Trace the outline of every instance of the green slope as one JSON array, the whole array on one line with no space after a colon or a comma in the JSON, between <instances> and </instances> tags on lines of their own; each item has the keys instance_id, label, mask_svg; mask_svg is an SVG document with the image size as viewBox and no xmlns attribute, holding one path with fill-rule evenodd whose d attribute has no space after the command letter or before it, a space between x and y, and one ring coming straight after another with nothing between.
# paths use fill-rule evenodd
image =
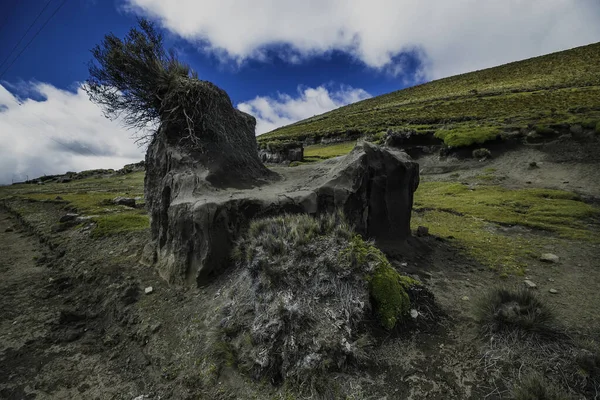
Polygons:
<instances>
[{"instance_id":1,"label":"green slope","mask_svg":"<svg viewBox=\"0 0 600 400\"><path fill-rule=\"evenodd\" d=\"M500 133L534 125L542 130L549 125L565 123L580 123L594 128L600 119L600 43L590 45L470 73L450 77L365 100L273 131L260 136L258 141L263 143L275 140L301 140L328 137L372 135L379 139L389 129L413 129L420 133L435 133L449 145L457 147L493 139Z\"/></svg>"}]
</instances>

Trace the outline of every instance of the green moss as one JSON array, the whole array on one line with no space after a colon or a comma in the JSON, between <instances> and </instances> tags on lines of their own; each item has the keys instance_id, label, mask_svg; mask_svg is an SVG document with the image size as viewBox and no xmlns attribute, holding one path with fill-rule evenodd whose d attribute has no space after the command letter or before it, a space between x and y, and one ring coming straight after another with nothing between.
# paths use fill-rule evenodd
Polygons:
<instances>
[{"instance_id":1,"label":"green moss","mask_svg":"<svg viewBox=\"0 0 600 400\"><path fill-rule=\"evenodd\" d=\"M370 278L370 292L373 299L374 299L381 325L386 329L390 329L394 328L398 319L409 311L410 307L410 299L399 279L399 275L393 268L388 265L380 265Z\"/></svg>"},{"instance_id":2,"label":"green moss","mask_svg":"<svg viewBox=\"0 0 600 400\"><path fill-rule=\"evenodd\" d=\"M440 129L435 133L435 137L443 140L446 145L450 147L459 147L470 146L476 144L481 144L487 141L496 139L501 130L495 127L458 127L460 128L446 129Z\"/></svg>"},{"instance_id":3,"label":"green moss","mask_svg":"<svg viewBox=\"0 0 600 400\"><path fill-rule=\"evenodd\" d=\"M143 230L149 228L149 218L146 214L126 213L120 213L118 214L111 214L94 218L96 225L92 232L92 237L97 238L127 232Z\"/></svg>"},{"instance_id":4,"label":"green moss","mask_svg":"<svg viewBox=\"0 0 600 400\"><path fill-rule=\"evenodd\" d=\"M319 144L305 147L304 152L304 158L312 158L327 159L347 154L355 147L356 141L350 141L348 142L344 142L332 144L324 145Z\"/></svg>"},{"instance_id":5,"label":"green moss","mask_svg":"<svg viewBox=\"0 0 600 400\"><path fill-rule=\"evenodd\" d=\"M341 252L340 256L353 266L362 265L366 263L372 263L375 269L373 273L366 277L369 284L369 288L379 320L382 326L387 329L393 329L402 318L410 309L410 300L407 291L411 286L418 285L421 283L409 277L400 275L391 265L383 253L372 244L363 240L359 235L354 235L351 239L348 246Z\"/></svg>"}]
</instances>

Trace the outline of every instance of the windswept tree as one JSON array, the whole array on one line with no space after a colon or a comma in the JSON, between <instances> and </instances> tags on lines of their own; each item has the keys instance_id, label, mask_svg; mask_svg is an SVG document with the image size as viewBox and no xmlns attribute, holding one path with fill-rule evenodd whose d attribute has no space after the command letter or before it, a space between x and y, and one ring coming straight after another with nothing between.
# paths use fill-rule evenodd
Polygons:
<instances>
[{"instance_id":1,"label":"windswept tree","mask_svg":"<svg viewBox=\"0 0 600 400\"><path fill-rule=\"evenodd\" d=\"M172 51L166 51L163 44L163 36L152 23L145 19L139 19L139 27L133 27L123 40L111 33L106 35L101 43L92 49L93 60L89 64L89 77L85 89L92 101L100 105L108 118L123 117L123 120L129 127L143 129L152 123L160 122L165 115L165 99L178 80L198 77L189 66L180 62Z\"/></svg>"},{"instance_id":2,"label":"windswept tree","mask_svg":"<svg viewBox=\"0 0 600 400\"><path fill-rule=\"evenodd\" d=\"M263 178L273 175L262 164L258 157L256 140L254 131L256 122L254 118L234 108L228 95L212 83L199 80L196 73L187 65L178 60L174 51L165 49L162 35L152 22L141 18L136 26L122 39L111 33L106 35L101 43L92 49L93 58L89 65L89 76L85 89L91 100L101 106L106 116L111 118L120 117L129 127L143 131L149 124L158 125L158 130L149 135L143 135L139 138L144 141L164 140L171 145L176 145L194 154L205 167L215 174L220 170L225 175L234 175L237 171L240 178Z\"/></svg>"}]
</instances>

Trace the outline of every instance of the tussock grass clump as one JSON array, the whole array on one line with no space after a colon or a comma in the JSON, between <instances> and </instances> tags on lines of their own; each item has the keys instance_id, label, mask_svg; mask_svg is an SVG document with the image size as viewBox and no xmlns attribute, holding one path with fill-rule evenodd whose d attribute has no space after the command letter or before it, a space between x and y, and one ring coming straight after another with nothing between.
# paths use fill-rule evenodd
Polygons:
<instances>
[{"instance_id":1,"label":"tussock grass clump","mask_svg":"<svg viewBox=\"0 0 600 400\"><path fill-rule=\"evenodd\" d=\"M519 384L515 386L511 392L511 398L515 400L569 400L574 398L572 397L550 382L540 375L535 373L531 373L523 379Z\"/></svg>"},{"instance_id":2,"label":"tussock grass clump","mask_svg":"<svg viewBox=\"0 0 600 400\"><path fill-rule=\"evenodd\" d=\"M488 335L510 332L527 335L534 335L542 337L556 336L557 332L555 325L555 317L552 311L531 292L524 289L514 291L501 288L491 290L479 300L476 306L476 315L483 334Z\"/></svg>"},{"instance_id":3,"label":"tussock grass clump","mask_svg":"<svg viewBox=\"0 0 600 400\"><path fill-rule=\"evenodd\" d=\"M400 324L412 305L407 290L420 283L400 275L390 264L382 252L354 232L340 212L315 218L307 215L285 215L253 221L233 253L240 269L226 294L229 301L222 311L224 316L221 323L224 341L228 341L236 356L236 367L258 379L267 378L276 383L286 380L314 388L322 377L322 371L343 370L346 366L366 360L366 351L372 341L369 334L370 328L380 325L389 330Z\"/></svg>"},{"instance_id":4,"label":"tussock grass clump","mask_svg":"<svg viewBox=\"0 0 600 400\"><path fill-rule=\"evenodd\" d=\"M104 215L94 218L96 225L90 234L94 238L98 238L127 232L138 231L148 229L150 225L149 218L146 214L132 213L119 213L115 214Z\"/></svg>"}]
</instances>

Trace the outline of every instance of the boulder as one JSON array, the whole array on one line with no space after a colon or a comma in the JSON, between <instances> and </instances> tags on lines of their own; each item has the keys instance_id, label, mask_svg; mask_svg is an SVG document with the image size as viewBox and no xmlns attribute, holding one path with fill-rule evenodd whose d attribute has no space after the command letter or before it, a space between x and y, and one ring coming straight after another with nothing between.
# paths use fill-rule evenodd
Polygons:
<instances>
[{"instance_id":1,"label":"boulder","mask_svg":"<svg viewBox=\"0 0 600 400\"><path fill-rule=\"evenodd\" d=\"M60 224L61 223L64 223L76 220L77 217L79 217L79 214L73 213L68 213L64 215L59 219Z\"/></svg>"},{"instance_id":2,"label":"boulder","mask_svg":"<svg viewBox=\"0 0 600 400\"><path fill-rule=\"evenodd\" d=\"M429 234L429 228L424 226L418 226L416 234L420 237L428 236Z\"/></svg>"},{"instance_id":3,"label":"boulder","mask_svg":"<svg viewBox=\"0 0 600 400\"><path fill-rule=\"evenodd\" d=\"M227 180L214 179L221 176L218 166L204 162L195 154L182 147L169 144L159 133L147 152L146 199L151 215L152 249L145 250L144 263L154 263L163 278L172 283L191 285L201 285L230 265L230 252L236 240L252 219L284 213L303 213L318 215L341 208L358 233L379 242L402 241L410 235L410 219L414 193L419 183L418 165L405 153L398 150L380 147L364 142L360 143L346 156L331 159L321 163L304 165L294 168L272 168L279 176L267 176L262 180L249 181L237 174L227 173Z\"/></svg>"},{"instance_id":4,"label":"boulder","mask_svg":"<svg viewBox=\"0 0 600 400\"><path fill-rule=\"evenodd\" d=\"M492 157L490 150L486 148L480 148L472 151L472 157L478 160L484 160L488 159Z\"/></svg>"},{"instance_id":5,"label":"boulder","mask_svg":"<svg viewBox=\"0 0 600 400\"><path fill-rule=\"evenodd\" d=\"M557 255L550 253L545 253L540 256L540 260L544 262L551 263L555 263L559 262L559 258Z\"/></svg>"},{"instance_id":6,"label":"boulder","mask_svg":"<svg viewBox=\"0 0 600 400\"><path fill-rule=\"evenodd\" d=\"M304 148L302 143L294 143L290 146L274 147L267 147L259 149L258 155L262 162L267 163L283 163L297 161L302 161L304 157Z\"/></svg>"},{"instance_id":7,"label":"boulder","mask_svg":"<svg viewBox=\"0 0 600 400\"><path fill-rule=\"evenodd\" d=\"M117 197L113 200L114 204L119 205L123 205L128 207L135 208L136 206L136 200L133 198L131 198L119 196L120 197Z\"/></svg>"}]
</instances>

